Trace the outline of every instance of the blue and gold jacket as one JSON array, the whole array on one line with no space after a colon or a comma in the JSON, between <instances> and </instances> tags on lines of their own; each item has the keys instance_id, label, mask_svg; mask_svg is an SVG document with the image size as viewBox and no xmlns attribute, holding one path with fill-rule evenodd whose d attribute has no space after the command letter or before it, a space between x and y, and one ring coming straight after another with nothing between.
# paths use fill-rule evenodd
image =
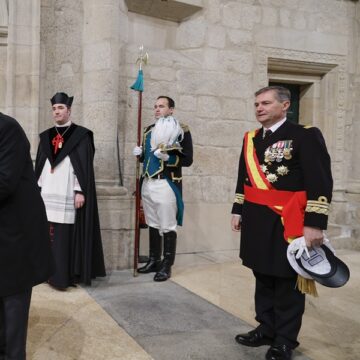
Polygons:
<instances>
[{"instance_id":1,"label":"blue and gold jacket","mask_svg":"<svg viewBox=\"0 0 360 360\"><path fill-rule=\"evenodd\" d=\"M191 133L187 125L181 124L181 126L184 131L184 136L182 140L179 139L179 143L181 147L181 150L178 149L168 150L167 153L169 157L168 161L161 160L154 155L154 151L151 151L151 135L154 124L153 124L145 128L143 138L143 152L140 160L143 164L142 178L146 177L151 178L157 178L160 176L168 181L169 184L176 196L178 209L177 218L178 225L182 225L184 208L182 197L182 167L190 167L193 161L193 149Z\"/></svg>"}]
</instances>

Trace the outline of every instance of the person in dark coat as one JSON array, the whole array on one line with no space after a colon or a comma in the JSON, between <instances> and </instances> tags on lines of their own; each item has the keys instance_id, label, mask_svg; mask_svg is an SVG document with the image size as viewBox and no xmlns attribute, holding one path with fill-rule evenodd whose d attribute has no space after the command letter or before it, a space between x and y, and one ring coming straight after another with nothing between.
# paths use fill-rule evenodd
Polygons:
<instances>
[{"instance_id":1,"label":"person in dark coat","mask_svg":"<svg viewBox=\"0 0 360 360\"><path fill-rule=\"evenodd\" d=\"M193 161L193 151L191 134L188 126L180 123L172 116L175 106L174 100L166 96L159 96L154 107L155 123L145 129L142 146L135 147L133 151L134 155L139 156L143 166L141 193L146 223L149 227L149 261L137 270L140 273L146 273L155 272L154 281L166 281L171 275L171 267L175 262L177 235L177 225L182 225L184 207L182 197L182 167L189 167ZM161 262L162 236L164 240L163 260Z\"/></svg>"},{"instance_id":2,"label":"person in dark coat","mask_svg":"<svg viewBox=\"0 0 360 360\"><path fill-rule=\"evenodd\" d=\"M331 163L324 139L319 129L295 124L286 120L286 113L290 105L290 93L286 88L274 86L261 89L255 93L255 114L262 128L245 133L240 159L235 201L233 205L231 225L234 231L241 231L240 256L244 265L252 269L256 280L255 301L256 320L260 323L256 329L245 334L238 334L235 339L239 343L246 346L272 345L266 354L266 359L291 359L293 349L299 344L297 339L305 306L305 297L306 287L300 288L298 277L288 262L286 253L288 244L293 238L304 236L308 248L320 246L323 242L332 194L332 184Z\"/></svg>"},{"instance_id":3,"label":"person in dark coat","mask_svg":"<svg viewBox=\"0 0 360 360\"><path fill-rule=\"evenodd\" d=\"M30 144L23 130L16 120L0 112L0 359L24 360L26 356L26 340L29 308L31 299L32 287L47 280L54 270L54 264L51 252L45 208L37 185L30 153Z\"/></svg>"},{"instance_id":4,"label":"person in dark coat","mask_svg":"<svg viewBox=\"0 0 360 360\"><path fill-rule=\"evenodd\" d=\"M92 132L86 128L71 122L70 117L73 98L64 93L56 93L51 100L53 115L55 122L54 126L40 134L40 140L36 159L35 170L48 217L52 248L56 263L57 271L49 280L49 284L58 289L63 290L78 283L91 284L91 279L100 276L105 276L105 270L98 211L93 162L95 150Z\"/></svg>"}]
</instances>

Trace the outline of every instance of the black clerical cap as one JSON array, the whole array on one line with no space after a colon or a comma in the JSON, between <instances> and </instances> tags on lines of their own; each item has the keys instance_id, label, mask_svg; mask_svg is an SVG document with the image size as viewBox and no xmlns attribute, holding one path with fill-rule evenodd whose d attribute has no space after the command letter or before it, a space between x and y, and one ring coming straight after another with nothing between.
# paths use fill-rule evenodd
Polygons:
<instances>
[{"instance_id":1,"label":"black clerical cap","mask_svg":"<svg viewBox=\"0 0 360 360\"><path fill-rule=\"evenodd\" d=\"M73 100L73 96L69 97L66 93L62 92L57 92L50 100L52 105L57 104L63 104L67 106L67 107L71 107Z\"/></svg>"}]
</instances>

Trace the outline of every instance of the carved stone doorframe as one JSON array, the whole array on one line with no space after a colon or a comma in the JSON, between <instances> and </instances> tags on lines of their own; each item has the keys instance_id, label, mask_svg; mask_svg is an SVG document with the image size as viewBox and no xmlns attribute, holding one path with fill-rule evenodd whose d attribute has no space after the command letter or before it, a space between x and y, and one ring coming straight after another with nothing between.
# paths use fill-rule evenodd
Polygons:
<instances>
[{"instance_id":1,"label":"carved stone doorframe","mask_svg":"<svg viewBox=\"0 0 360 360\"><path fill-rule=\"evenodd\" d=\"M267 47L261 47L257 49L255 80L256 88L267 86L270 80L286 82L304 85L302 97L302 103L307 119L301 118L302 122L319 127L323 132L331 156L334 182L334 197L341 201L346 187L346 163L344 159L344 151L346 116L347 83L346 62L346 56L308 52Z\"/></svg>"}]
</instances>

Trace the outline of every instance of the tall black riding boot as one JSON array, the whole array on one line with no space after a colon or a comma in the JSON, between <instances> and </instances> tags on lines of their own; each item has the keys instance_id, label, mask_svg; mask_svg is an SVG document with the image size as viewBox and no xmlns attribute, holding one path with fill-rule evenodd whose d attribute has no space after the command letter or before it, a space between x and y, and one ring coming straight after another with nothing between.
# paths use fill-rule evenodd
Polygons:
<instances>
[{"instance_id":1,"label":"tall black riding boot","mask_svg":"<svg viewBox=\"0 0 360 360\"><path fill-rule=\"evenodd\" d=\"M160 270L156 273L154 277L154 281L165 281L169 278L171 277L171 266L174 264L176 251L176 245L177 233L173 231L171 231L167 233L164 233L164 258L162 262Z\"/></svg>"},{"instance_id":2,"label":"tall black riding boot","mask_svg":"<svg viewBox=\"0 0 360 360\"><path fill-rule=\"evenodd\" d=\"M150 227L149 228L149 259L147 263L143 266L137 269L138 273L145 273L156 272L159 270L161 263L161 258L162 238L159 233L158 229Z\"/></svg>"}]
</instances>

